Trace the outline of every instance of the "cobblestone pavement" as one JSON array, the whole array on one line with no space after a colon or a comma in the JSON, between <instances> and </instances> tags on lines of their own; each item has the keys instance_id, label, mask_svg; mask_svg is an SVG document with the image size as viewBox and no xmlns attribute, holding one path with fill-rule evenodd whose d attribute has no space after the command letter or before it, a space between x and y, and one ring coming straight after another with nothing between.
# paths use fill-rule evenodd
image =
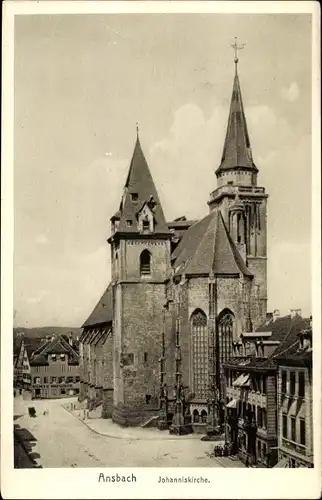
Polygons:
<instances>
[{"instance_id":1,"label":"cobblestone pavement","mask_svg":"<svg viewBox=\"0 0 322 500\"><path fill-rule=\"evenodd\" d=\"M143 466L160 467L219 467L223 466L215 458L209 456L213 449L214 444L210 442L204 442L197 438L187 439L176 438L171 440L161 439L136 440L131 438L121 439L100 435L94 432L76 417L64 409L62 405L76 400L44 400L26 401L18 396L15 400L15 415L22 415L14 421L22 428L28 429L37 439L34 449L40 456L37 463L45 468L52 467L122 467L126 466L137 467ZM28 416L28 406L36 407L37 416L33 418ZM45 416L43 411L49 411Z\"/></svg>"},{"instance_id":2,"label":"cobblestone pavement","mask_svg":"<svg viewBox=\"0 0 322 500\"><path fill-rule=\"evenodd\" d=\"M132 427L122 428L110 419L94 418L85 418L84 414L84 410L71 410L71 403L63 404L64 408L80 420L87 426L95 432L102 435L119 439L136 440L179 440L179 441L192 439L199 440L203 436L199 434L192 434L181 436L170 435L169 431L160 431L155 428L150 428Z\"/></svg>"}]
</instances>

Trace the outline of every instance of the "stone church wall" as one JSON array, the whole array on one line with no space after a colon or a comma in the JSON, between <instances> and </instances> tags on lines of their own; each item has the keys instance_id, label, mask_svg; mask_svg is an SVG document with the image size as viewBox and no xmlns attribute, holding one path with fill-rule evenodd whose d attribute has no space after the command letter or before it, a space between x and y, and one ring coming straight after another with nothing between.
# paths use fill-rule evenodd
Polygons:
<instances>
[{"instance_id":1,"label":"stone church wall","mask_svg":"<svg viewBox=\"0 0 322 500\"><path fill-rule=\"evenodd\" d=\"M151 403L159 394L159 360L161 353L161 340L163 324L163 306L165 302L165 288L163 284L139 283L141 284L127 284L122 286L122 298L123 306L121 350L122 348L123 365L122 369L124 388L124 402L146 403L146 396L151 396Z\"/></svg>"}]
</instances>

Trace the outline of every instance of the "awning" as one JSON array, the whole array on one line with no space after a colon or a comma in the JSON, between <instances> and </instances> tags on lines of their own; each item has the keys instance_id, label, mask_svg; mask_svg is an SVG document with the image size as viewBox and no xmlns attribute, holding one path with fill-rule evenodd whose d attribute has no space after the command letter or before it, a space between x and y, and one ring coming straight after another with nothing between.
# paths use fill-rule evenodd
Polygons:
<instances>
[{"instance_id":1,"label":"awning","mask_svg":"<svg viewBox=\"0 0 322 500\"><path fill-rule=\"evenodd\" d=\"M250 375L248 374L244 374L242 381L240 383L240 387L249 387L249 383Z\"/></svg>"},{"instance_id":2,"label":"awning","mask_svg":"<svg viewBox=\"0 0 322 500\"><path fill-rule=\"evenodd\" d=\"M289 459L286 457L282 458L274 467L275 468L289 468Z\"/></svg>"},{"instance_id":3,"label":"awning","mask_svg":"<svg viewBox=\"0 0 322 500\"><path fill-rule=\"evenodd\" d=\"M245 387L249 386L249 380L250 376L251 375L243 373L245 374L242 374L234 381L232 385L235 387Z\"/></svg>"},{"instance_id":4,"label":"awning","mask_svg":"<svg viewBox=\"0 0 322 500\"><path fill-rule=\"evenodd\" d=\"M228 408L236 408L237 406L237 401L236 399L232 399L226 406Z\"/></svg>"},{"instance_id":5,"label":"awning","mask_svg":"<svg viewBox=\"0 0 322 500\"><path fill-rule=\"evenodd\" d=\"M233 383L232 385L235 387L239 387L240 385L240 383L243 379L245 375L246 374L241 374Z\"/></svg>"}]
</instances>

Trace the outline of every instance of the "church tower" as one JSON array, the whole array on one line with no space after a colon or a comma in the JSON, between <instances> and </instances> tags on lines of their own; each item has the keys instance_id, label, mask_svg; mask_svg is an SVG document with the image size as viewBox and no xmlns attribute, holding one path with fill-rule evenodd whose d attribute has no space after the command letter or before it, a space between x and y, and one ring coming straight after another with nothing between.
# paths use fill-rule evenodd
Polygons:
<instances>
[{"instance_id":1,"label":"church tower","mask_svg":"<svg viewBox=\"0 0 322 500\"><path fill-rule=\"evenodd\" d=\"M140 143L138 135L136 142L119 209L111 219L111 236L109 240L111 247L113 302L113 322L114 350L113 354L114 386L114 404L113 419L120 423L134 423L136 419L154 406L159 395L159 359L161 351L161 342L163 323L163 308L165 301L165 281L170 273L170 243L171 235L168 229L159 197Z\"/></svg>"},{"instance_id":2,"label":"church tower","mask_svg":"<svg viewBox=\"0 0 322 500\"><path fill-rule=\"evenodd\" d=\"M211 193L209 202L210 212L217 208L221 211L227 228L249 270L254 274L258 300L260 305L260 312L255 315L264 321L267 308L267 226L266 216L267 212L267 200L268 196L265 192L265 188L257 185L258 168L254 164L243 103L237 67L238 63L237 51L238 47L236 43L232 46L235 50L235 74L226 135L220 164L216 171L217 182L218 188Z\"/></svg>"}]
</instances>

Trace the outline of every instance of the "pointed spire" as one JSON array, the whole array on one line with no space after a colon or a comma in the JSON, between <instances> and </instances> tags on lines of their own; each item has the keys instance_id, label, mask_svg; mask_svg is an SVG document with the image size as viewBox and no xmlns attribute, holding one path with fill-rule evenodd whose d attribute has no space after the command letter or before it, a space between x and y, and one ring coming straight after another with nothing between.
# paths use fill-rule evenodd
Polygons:
<instances>
[{"instance_id":1,"label":"pointed spire","mask_svg":"<svg viewBox=\"0 0 322 500\"><path fill-rule=\"evenodd\" d=\"M150 205L153 199L154 232L159 233L167 233L169 232L155 185L140 143L138 124L136 126L137 134L136 141L129 170L124 188L124 192L118 213L119 223L118 230L122 232L129 232L133 233L138 231L138 214L145 203Z\"/></svg>"},{"instance_id":2,"label":"pointed spire","mask_svg":"<svg viewBox=\"0 0 322 500\"><path fill-rule=\"evenodd\" d=\"M228 123L221 163L216 172L217 176L224 170L230 170L236 168L244 168L253 170L255 172L259 172L253 161L246 119L243 104L237 67L239 59L238 58L238 51L244 47L237 44L237 39L232 46L235 51L234 64L235 62L235 72L232 95L229 114Z\"/></svg>"}]
</instances>

